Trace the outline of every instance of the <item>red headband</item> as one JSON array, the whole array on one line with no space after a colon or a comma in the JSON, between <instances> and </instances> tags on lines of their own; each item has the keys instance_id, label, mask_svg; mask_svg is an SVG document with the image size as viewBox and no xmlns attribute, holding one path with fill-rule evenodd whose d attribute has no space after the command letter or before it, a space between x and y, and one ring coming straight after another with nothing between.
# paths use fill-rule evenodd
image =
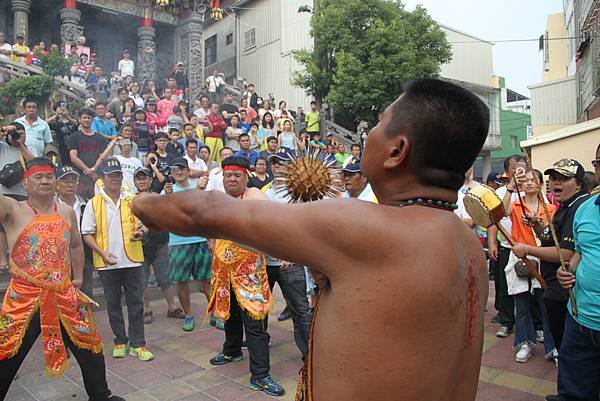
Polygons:
<instances>
[{"instance_id":1,"label":"red headband","mask_svg":"<svg viewBox=\"0 0 600 401\"><path fill-rule=\"evenodd\" d=\"M34 174L39 173L49 173L53 174L55 173L54 168L46 165L42 165L40 166L34 166L30 168L25 171L23 177L27 178Z\"/></svg>"},{"instance_id":2,"label":"red headband","mask_svg":"<svg viewBox=\"0 0 600 401\"><path fill-rule=\"evenodd\" d=\"M230 165L223 168L223 171L239 171L245 174L247 174L248 170L244 168L236 165Z\"/></svg>"}]
</instances>

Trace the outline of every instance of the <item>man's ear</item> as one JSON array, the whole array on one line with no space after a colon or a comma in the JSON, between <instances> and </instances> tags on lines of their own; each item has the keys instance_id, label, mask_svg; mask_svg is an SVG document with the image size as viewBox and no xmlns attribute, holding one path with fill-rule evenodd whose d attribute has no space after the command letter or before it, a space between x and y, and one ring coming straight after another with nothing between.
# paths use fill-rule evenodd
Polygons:
<instances>
[{"instance_id":1,"label":"man's ear","mask_svg":"<svg viewBox=\"0 0 600 401\"><path fill-rule=\"evenodd\" d=\"M387 154L383 164L383 168L390 170L394 169L408 162L408 158L410 147L409 138L403 135L399 135L391 141L391 146L387 149L388 154Z\"/></svg>"}]
</instances>

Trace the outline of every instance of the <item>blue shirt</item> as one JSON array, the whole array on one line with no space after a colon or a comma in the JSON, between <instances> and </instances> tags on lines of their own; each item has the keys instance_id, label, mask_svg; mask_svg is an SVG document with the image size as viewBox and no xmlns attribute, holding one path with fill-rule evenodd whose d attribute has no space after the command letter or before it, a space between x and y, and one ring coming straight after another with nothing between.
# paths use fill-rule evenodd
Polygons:
<instances>
[{"instance_id":1,"label":"blue shirt","mask_svg":"<svg viewBox=\"0 0 600 401\"><path fill-rule=\"evenodd\" d=\"M115 137L117 136L117 132L116 128L112 122L107 118L106 121L102 121L97 115L93 120L91 127L92 130L105 136Z\"/></svg>"},{"instance_id":2,"label":"blue shirt","mask_svg":"<svg viewBox=\"0 0 600 401\"><path fill-rule=\"evenodd\" d=\"M242 157L248 160L250 164L250 166L254 166L256 161L259 157L259 153L253 150L251 150L247 153L241 150L235 152L233 156L238 157Z\"/></svg>"},{"instance_id":3,"label":"blue shirt","mask_svg":"<svg viewBox=\"0 0 600 401\"><path fill-rule=\"evenodd\" d=\"M250 131L251 125L250 123L244 123L240 122L239 124L238 122L238 128L240 128L241 129L243 133L248 133Z\"/></svg>"},{"instance_id":4,"label":"blue shirt","mask_svg":"<svg viewBox=\"0 0 600 401\"><path fill-rule=\"evenodd\" d=\"M206 242L207 240L206 238L197 236L191 236L187 237L174 234L170 232L169 235L169 246L183 245L197 243L202 242ZM181 187L174 183L173 188L173 193L189 190L194 190L196 187L190 184L190 186L186 188Z\"/></svg>"},{"instance_id":5,"label":"blue shirt","mask_svg":"<svg viewBox=\"0 0 600 401\"><path fill-rule=\"evenodd\" d=\"M22 124L25 128L26 135L25 144L29 150L30 150L34 157L43 157L45 145L53 142L52 135L48 124L42 118L38 117L36 121L31 125L26 121L26 117L22 116L14 121Z\"/></svg>"},{"instance_id":6,"label":"blue shirt","mask_svg":"<svg viewBox=\"0 0 600 401\"><path fill-rule=\"evenodd\" d=\"M576 281L573 291L577 301L578 317L573 316L578 323L593 330L600 331L600 266L598 262L600 258L600 202L596 205L600 195L595 195L579 206L575 214L573 225L573 237L575 244L575 251L581 254L581 260L576 271ZM568 309L570 313L572 308L569 304Z\"/></svg>"}]
</instances>

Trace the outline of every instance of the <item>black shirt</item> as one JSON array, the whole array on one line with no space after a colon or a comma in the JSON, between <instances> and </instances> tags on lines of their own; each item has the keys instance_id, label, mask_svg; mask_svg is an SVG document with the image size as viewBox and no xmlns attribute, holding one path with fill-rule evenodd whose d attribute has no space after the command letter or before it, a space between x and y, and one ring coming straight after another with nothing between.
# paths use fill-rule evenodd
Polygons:
<instances>
[{"instance_id":1,"label":"black shirt","mask_svg":"<svg viewBox=\"0 0 600 401\"><path fill-rule=\"evenodd\" d=\"M58 146L61 164L66 165L71 165L71 162L69 154L69 147L70 139L71 135L77 131L78 127L77 123L69 121L63 122L57 117L49 126L53 133L53 137Z\"/></svg>"},{"instance_id":2,"label":"black shirt","mask_svg":"<svg viewBox=\"0 0 600 401\"><path fill-rule=\"evenodd\" d=\"M249 177L247 184L247 188L255 188L262 189L262 188L273 180L273 177L269 174L267 174L265 180L261 180L260 178L253 174Z\"/></svg>"},{"instance_id":3,"label":"black shirt","mask_svg":"<svg viewBox=\"0 0 600 401\"><path fill-rule=\"evenodd\" d=\"M230 114L233 114L238 112L238 107L233 104L226 103L222 104L220 109L222 112L224 111ZM230 119L225 119L227 126L231 126L231 119L229 118Z\"/></svg>"},{"instance_id":4,"label":"black shirt","mask_svg":"<svg viewBox=\"0 0 600 401\"><path fill-rule=\"evenodd\" d=\"M558 239L560 248L573 251L574 250L573 229L573 221L575 213L579 206L589 198L588 192L582 191L574 195L571 199L562 203L556 211L552 220ZM544 297L555 300L567 302L568 298L568 293L566 289L562 288L556 277L556 273L561 263L555 263L543 260L541 260L540 268L541 274L548 285L548 289L544 291ZM547 227L540 239L541 247L555 247L553 240L552 235L549 227Z\"/></svg>"},{"instance_id":5,"label":"black shirt","mask_svg":"<svg viewBox=\"0 0 600 401\"><path fill-rule=\"evenodd\" d=\"M69 137L69 150L77 150L78 154L77 157L89 168L93 167L98 159L99 155L107 148L105 137L98 133L94 133L92 136L84 134L82 131L78 131Z\"/></svg>"}]
</instances>

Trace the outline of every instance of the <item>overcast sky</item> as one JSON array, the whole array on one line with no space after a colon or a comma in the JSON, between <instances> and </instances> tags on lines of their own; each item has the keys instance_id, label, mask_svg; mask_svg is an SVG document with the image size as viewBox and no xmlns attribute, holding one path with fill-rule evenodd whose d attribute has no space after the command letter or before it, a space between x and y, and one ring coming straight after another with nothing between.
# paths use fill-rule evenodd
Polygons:
<instances>
[{"instance_id":1,"label":"overcast sky","mask_svg":"<svg viewBox=\"0 0 600 401\"><path fill-rule=\"evenodd\" d=\"M403 0L408 9L412 9L418 4L422 4L436 21L486 40L490 41L508 39L521 39L538 38L545 30L547 14L562 12L562 0L504 0L500 1L478 0ZM529 96L527 85L541 82L542 68L542 61L537 42L509 42L495 44L493 48L494 74L502 76L506 78L507 87L525 95Z\"/></svg>"}]
</instances>

